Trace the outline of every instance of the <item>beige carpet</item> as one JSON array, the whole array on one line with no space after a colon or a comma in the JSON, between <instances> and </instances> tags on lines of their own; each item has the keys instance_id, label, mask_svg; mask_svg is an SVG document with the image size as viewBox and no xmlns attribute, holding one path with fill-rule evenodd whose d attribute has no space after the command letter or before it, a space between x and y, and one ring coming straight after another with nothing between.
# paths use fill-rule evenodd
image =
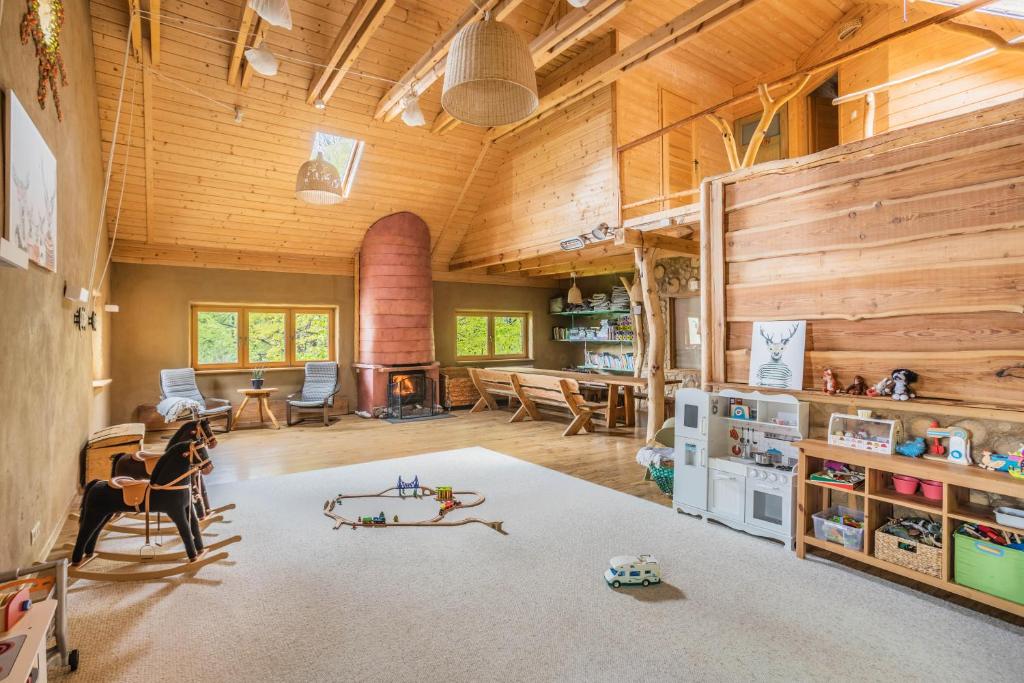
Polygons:
<instances>
[{"instance_id":1,"label":"beige carpet","mask_svg":"<svg viewBox=\"0 0 1024 683\"><path fill-rule=\"evenodd\" d=\"M667 508L484 449L465 449L221 486L210 491L215 503L237 502L232 524L217 525L220 534L242 533L245 541L232 547L232 563L205 568L196 578L132 585L77 583L71 594L71 636L82 657L80 671L68 680L86 681L543 681L952 680L1019 681L1024 630L822 560L801 561L780 545L680 515ZM483 492L488 502L473 511L476 516L504 520L507 536L477 525L447 529L335 530L321 512L323 501L339 492L375 491L392 485L399 474L431 486L449 484ZM611 590L600 577L611 555L651 552L662 560L665 586ZM387 514L411 519L414 505L398 501L382 506Z\"/></svg>"}]
</instances>

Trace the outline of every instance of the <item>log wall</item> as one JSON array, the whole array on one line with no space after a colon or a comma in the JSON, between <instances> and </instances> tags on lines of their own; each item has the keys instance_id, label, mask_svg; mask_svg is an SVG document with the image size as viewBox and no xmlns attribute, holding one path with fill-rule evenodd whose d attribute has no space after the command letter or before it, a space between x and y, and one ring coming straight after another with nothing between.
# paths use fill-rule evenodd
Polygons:
<instances>
[{"instance_id":1,"label":"log wall","mask_svg":"<svg viewBox=\"0 0 1024 683\"><path fill-rule=\"evenodd\" d=\"M969 114L895 131L799 159L768 164L707 182L703 262L710 271L706 300L707 335L711 358L705 381L746 384L753 320L808 320L804 388L818 390L823 367L832 367L845 385L860 373L872 384L897 367L910 367L922 376L915 388L921 397L1024 407L1024 102L1019 100Z\"/></svg>"}]
</instances>

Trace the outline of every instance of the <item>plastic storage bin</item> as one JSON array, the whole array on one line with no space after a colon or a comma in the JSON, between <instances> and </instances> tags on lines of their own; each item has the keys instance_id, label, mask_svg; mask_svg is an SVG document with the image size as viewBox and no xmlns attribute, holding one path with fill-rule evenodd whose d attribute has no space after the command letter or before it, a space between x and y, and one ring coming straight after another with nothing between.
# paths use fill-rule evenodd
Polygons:
<instances>
[{"instance_id":1,"label":"plastic storage bin","mask_svg":"<svg viewBox=\"0 0 1024 683\"><path fill-rule=\"evenodd\" d=\"M983 541L958 533L955 537L955 567L954 578L956 583L1024 605L1024 551Z\"/></svg>"},{"instance_id":2,"label":"plastic storage bin","mask_svg":"<svg viewBox=\"0 0 1024 683\"><path fill-rule=\"evenodd\" d=\"M838 506L813 514L814 534L817 539L839 544L851 550L862 550L864 533L863 522L865 512ZM830 518L837 515L843 517L850 516L862 524L862 528L856 528L832 521Z\"/></svg>"}]
</instances>

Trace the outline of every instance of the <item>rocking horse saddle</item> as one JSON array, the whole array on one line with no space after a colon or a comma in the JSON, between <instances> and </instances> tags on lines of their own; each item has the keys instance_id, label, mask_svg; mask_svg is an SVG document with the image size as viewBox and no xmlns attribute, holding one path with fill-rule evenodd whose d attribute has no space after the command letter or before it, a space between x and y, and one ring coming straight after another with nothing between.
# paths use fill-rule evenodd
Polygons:
<instances>
[{"instance_id":1,"label":"rocking horse saddle","mask_svg":"<svg viewBox=\"0 0 1024 683\"><path fill-rule=\"evenodd\" d=\"M152 475L154 469L160 458L164 455L164 451L154 451L140 450L132 455L131 458L144 464L145 470L148 475Z\"/></svg>"},{"instance_id":2,"label":"rocking horse saddle","mask_svg":"<svg viewBox=\"0 0 1024 683\"><path fill-rule=\"evenodd\" d=\"M109 484L110 488L121 490L125 505L137 508L142 504L146 497L146 493L150 486L150 481L145 479L135 479L131 477L123 476L118 476L109 480Z\"/></svg>"}]
</instances>

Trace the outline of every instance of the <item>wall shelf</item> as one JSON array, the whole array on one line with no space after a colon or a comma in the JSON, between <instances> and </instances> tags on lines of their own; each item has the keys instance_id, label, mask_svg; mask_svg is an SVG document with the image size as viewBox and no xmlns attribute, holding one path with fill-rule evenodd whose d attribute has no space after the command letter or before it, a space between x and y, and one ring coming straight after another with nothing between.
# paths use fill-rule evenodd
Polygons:
<instances>
[{"instance_id":1,"label":"wall shelf","mask_svg":"<svg viewBox=\"0 0 1024 683\"><path fill-rule=\"evenodd\" d=\"M113 379L107 378L109 379L96 379L92 380L92 387L95 389L102 388L108 386L112 383Z\"/></svg>"},{"instance_id":2,"label":"wall shelf","mask_svg":"<svg viewBox=\"0 0 1024 683\"><path fill-rule=\"evenodd\" d=\"M632 313L628 310L609 310L607 311L566 311L555 313L551 313L551 315L565 317L588 316L619 317L627 316Z\"/></svg>"},{"instance_id":3,"label":"wall shelf","mask_svg":"<svg viewBox=\"0 0 1024 683\"><path fill-rule=\"evenodd\" d=\"M603 344L632 344L632 340L612 340L590 339L553 339L552 341L563 343Z\"/></svg>"}]
</instances>

